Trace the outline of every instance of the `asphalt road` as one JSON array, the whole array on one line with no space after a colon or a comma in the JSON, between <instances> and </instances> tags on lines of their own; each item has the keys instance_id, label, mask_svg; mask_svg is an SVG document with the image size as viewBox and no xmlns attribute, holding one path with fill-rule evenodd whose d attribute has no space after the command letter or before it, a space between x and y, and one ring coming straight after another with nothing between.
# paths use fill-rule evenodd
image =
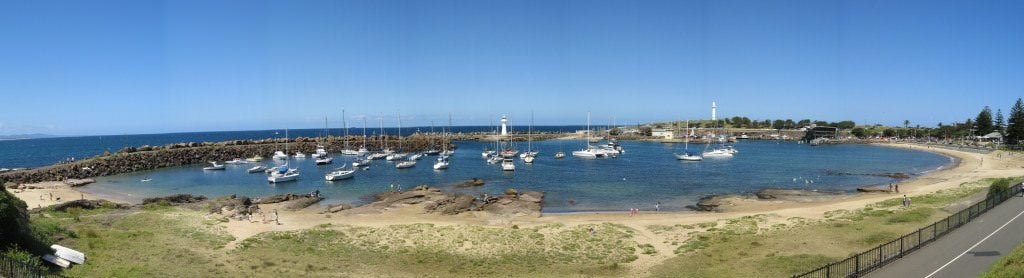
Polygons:
<instances>
[{"instance_id":1,"label":"asphalt road","mask_svg":"<svg viewBox=\"0 0 1024 278\"><path fill-rule=\"evenodd\" d=\"M878 270L869 273L866 277L880 278L889 277L927 277L932 278L955 277L976 277L987 269L997 260L1011 253L1014 248L1024 240L1024 199L1019 195L1001 204L969 223L901 259L895 261Z\"/></svg>"}]
</instances>

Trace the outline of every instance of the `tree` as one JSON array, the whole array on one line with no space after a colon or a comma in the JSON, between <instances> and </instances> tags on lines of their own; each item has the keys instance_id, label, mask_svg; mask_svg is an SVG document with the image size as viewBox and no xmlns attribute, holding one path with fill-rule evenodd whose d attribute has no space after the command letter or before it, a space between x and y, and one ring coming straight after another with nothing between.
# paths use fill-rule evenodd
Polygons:
<instances>
[{"instance_id":1,"label":"tree","mask_svg":"<svg viewBox=\"0 0 1024 278\"><path fill-rule=\"evenodd\" d=\"M828 122L824 121L816 121L815 120L814 125L819 126L827 126L829 125Z\"/></svg>"},{"instance_id":2,"label":"tree","mask_svg":"<svg viewBox=\"0 0 1024 278\"><path fill-rule=\"evenodd\" d=\"M1019 97L1015 104L1011 109L1007 125L1006 135L1005 139L1007 144L1016 145L1020 143L1020 140L1024 139L1024 102Z\"/></svg>"},{"instance_id":3,"label":"tree","mask_svg":"<svg viewBox=\"0 0 1024 278\"><path fill-rule=\"evenodd\" d=\"M644 127L640 127L638 131L639 131L640 135L645 136L651 136L652 134L652 128L647 126L642 126Z\"/></svg>"},{"instance_id":4,"label":"tree","mask_svg":"<svg viewBox=\"0 0 1024 278\"><path fill-rule=\"evenodd\" d=\"M851 130L852 135L856 136L858 138L863 138L866 136L867 132L867 131L865 128L861 127L856 127Z\"/></svg>"},{"instance_id":5,"label":"tree","mask_svg":"<svg viewBox=\"0 0 1024 278\"><path fill-rule=\"evenodd\" d=\"M772 126L773 129L782 129L784 126L786 121L779 119L773 121Z\"/></svg>"},{"instance_id":6,"label":"tree","mask_svg":"<svg viewBox=\"0 0 1024 278\"><path fill-rule=\"evenodd\" d=\"M1005 122L1001 109L997 109L997 111L995 119L995 126L996 132L998 132L1003 135L1005 135Z\"/></svg>"},{"instance_id":7,"label":"tree","mask_svg":"<svg viewBox=\"0 0 1024 278\"><path fill-rule=\"evenodd\" d=\"M850 129L855 127L856 126L855 122L851 121L842 121L841 122L837 122L834 126L841 129Z\"/></svg>"},{"instance_id":8,"label":"tree","mask_svg":"<svg viewBox=\"0 0 1024 278\"><path fill-rule=\"evenodd\" d=\"M894 137L897 135L897 131L895 129L891 128L886 128L883 132L883 136L888 137Z\"/></svg>"},{"instance_id":9,"label":"tree","mask_svg":"<svg viewBox=\"0 0 1024 278\"><path fill-rule=\"evenodd\" d=\"M989 107L985 106L975 119L976 127L976 132L975 134L980 136L988 134L994 131L996 129L993 125L992 113Z\"/></svg>"},{"instance_id":10,"label":"tree","mask_svg":"<svg viewBox=\"0 0 1024 278\"><path fill-rule=\"evenodd\" d=\"M904 128L908 128L908 127L910 123L910 121L908 120L904 120Z\"/></svg>"},{"instance_id":11,"label":"tree","mask_svg":"<svg viewBox=\"0 0 1024 278\"><path fill-rule=\"evenodd\" d=\"M803 119L799 121L798 120L797 125L801 127L808 126L811 124L811 120L809 119Z\"/></svg>"}]
</instances>

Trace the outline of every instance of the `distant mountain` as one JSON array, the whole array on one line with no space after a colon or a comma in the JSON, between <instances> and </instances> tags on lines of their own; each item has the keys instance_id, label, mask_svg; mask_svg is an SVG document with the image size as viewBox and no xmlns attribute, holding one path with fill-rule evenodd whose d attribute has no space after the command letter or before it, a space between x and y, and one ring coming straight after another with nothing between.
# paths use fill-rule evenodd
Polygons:
<instances>
[{"instance_id":1,"label":"distant mountain","mask_svg":"<svg viewBox=\"0 0 1024 278\"><path fill-rule=\"evenodd\" d=\"M24 139L28 139L47 138L58 137L55 135L44 134L40 134L36 133L38 134L27 134L5 135L0 135L0 140L7 140Z\"/></svg>"}]
</instances>

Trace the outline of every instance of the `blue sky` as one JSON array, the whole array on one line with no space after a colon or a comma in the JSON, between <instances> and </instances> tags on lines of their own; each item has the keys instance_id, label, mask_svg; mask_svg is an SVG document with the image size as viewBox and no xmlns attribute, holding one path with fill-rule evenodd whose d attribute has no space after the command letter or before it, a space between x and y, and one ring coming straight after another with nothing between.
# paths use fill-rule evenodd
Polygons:
<instances>
[{"instance_id":1,"label":"blue sky","mask_svg":"<svg viewBox=\"0 0 1024 278\"><path fill-rule=\"evenodd\" d=\"M326 113L336 127L341 110L346 108L351 124L362 125L359 116L369 116L371 127L383 113L387 125L395 125L395 115L401 112L404 126L445 122L450 111L457 125L485 124L504 113L523 124L533 109L538 125L583 124L588 110L599 125L614 117L621 123L708 117L711 100L718 101L721 116L741 115L757 119L803 118L901 125L904 119L927 126L972 118L985 104L1006 110L1024 91L1024 1L271 1L129 1L7 1L0 3L0 96L0 134L39 133L77 135L319 127Z\"/></svg>"}]
</instances>

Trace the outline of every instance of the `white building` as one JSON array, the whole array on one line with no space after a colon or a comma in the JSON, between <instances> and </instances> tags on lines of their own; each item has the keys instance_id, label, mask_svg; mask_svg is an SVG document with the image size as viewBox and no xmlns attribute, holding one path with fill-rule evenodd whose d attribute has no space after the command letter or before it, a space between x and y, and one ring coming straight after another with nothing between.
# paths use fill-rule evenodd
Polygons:
<instances>
[{"instance_id":1,"label":"white building","mask_svg":"<svg viewBox=\"0 0 1024 278\"><path fill-rule=\"evenodd\" d=\"M652 132L651 136L654 137L661 137L659 138L670 140L675 139L675 134L673 130L669 129L653 129Z\"/></svg>"}]
</instances>

